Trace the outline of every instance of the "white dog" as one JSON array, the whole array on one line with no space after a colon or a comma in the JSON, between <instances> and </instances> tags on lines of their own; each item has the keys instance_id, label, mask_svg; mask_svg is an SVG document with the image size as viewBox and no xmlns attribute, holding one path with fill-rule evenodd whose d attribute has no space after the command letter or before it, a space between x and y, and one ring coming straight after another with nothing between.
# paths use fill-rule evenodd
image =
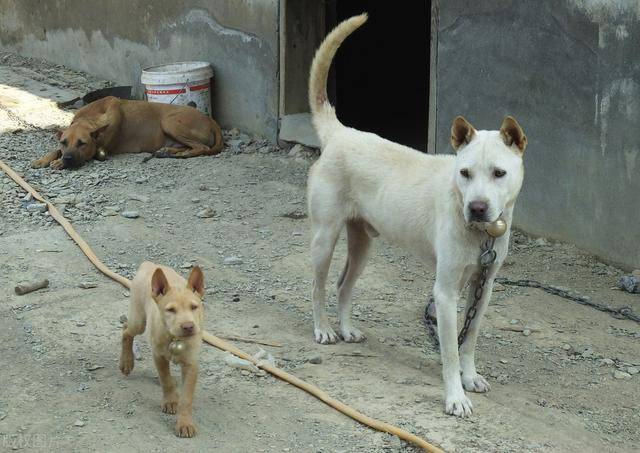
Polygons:
<instances>
[{"instance_id":1,"label":"white dog","mask_svg":"<svg viewBox=\"0 0 640 453\"><path fill-rule=\"evenodd\" d=\"M372 134L346 127L339 122L327 98L326 85L329 68L339 45L368 18L365 13L340 23L326 38L317 51L311 68L309 93L314 125L322 145L322 155L311 169L308 182L308 206L312 229L311 253L314 276L312 295L315 340L323 344L336 342L339 338L330 325L325 312L325 285L332 255L338 236L346 224L348 235L348 259L338 283L338 310L340 335L346 342L360 342L366 337L351 322L351 295L354 284L364 267L371 238L379 235L426 260L437 260L437 275L433 292L437 309L437 321L443 368L446 413L461 416L471 416L473 406L462 388L476 392L487 392L491 386L476 372L474 353L481 318L488 304L495 275L507 253L513 208L523 180L523 154L528 140L514 118L506 117L499 131L477 131L462 117L455 118L451 131L451 143L457 155L428 155ZM456 305L467 282L474 282L479 270L478 262L481 246L488 236L482 228L501 217L507 224L507 233L495 240L496 261L490 269L477 315L472 322L465 341L458 351Z\"/></svg>"}]
</instances>

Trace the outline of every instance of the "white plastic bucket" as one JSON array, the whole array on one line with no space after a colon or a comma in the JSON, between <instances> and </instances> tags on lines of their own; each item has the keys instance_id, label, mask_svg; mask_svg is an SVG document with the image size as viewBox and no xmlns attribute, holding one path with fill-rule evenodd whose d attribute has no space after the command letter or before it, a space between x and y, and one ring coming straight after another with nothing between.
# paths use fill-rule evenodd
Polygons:
<instances>
[{"instance_id":1,"label":"white plastic bucket","mask_svg":"<svg viewBox=\"0 0 640 453\"><path fill-rule=\"evenodd\" d=\"M145 86L145 91L148 101L179 105L192 105L205 114L211 117L211 87L213 71L208 62L180 62L150 67L142 70L141 81Z\"/></svg>"}]
</instances>

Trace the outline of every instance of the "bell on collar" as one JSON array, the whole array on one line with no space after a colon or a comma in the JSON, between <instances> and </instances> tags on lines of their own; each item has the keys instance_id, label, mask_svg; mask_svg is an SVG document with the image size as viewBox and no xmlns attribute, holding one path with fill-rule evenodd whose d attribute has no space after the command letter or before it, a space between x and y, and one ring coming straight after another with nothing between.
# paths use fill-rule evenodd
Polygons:
<instances>
[{"instance_id":1,"label":"bell on collar","mask_svg":"<svg viewBox=\"0 0 640 453\"><path fill-rule=\"evenodd\" d=\"M499 218L497 220L491 223L487 226L485 230L487 234L494 238L498 238L505 234L507 227L507 223L503 219Z\"/></svg>"},{"instance_id":2,"label":"bell on collar","mask_svg":"<svg viewBox=\"0 0 640 453\"><path fill-rule=\"evenodd\" d=\"M185 350L186 349L186 345L183 340L175 339L170 342L170 343L168 348L170 353L177 356L178 355L182 354Z\"/></svg>"}]
</instances>

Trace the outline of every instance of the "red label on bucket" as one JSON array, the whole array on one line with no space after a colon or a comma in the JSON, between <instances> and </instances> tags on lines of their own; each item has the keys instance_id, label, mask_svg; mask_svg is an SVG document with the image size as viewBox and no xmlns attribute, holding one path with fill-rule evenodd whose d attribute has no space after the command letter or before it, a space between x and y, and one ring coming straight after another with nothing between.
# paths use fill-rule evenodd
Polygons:
<instances>
[{"instance_id":1,"label":"red label on bucket","mask_svg":"<svg viewBox=\"0 0 640 453\"><path fill-rule=\"evenodd\" d=\"M147 94L158 95L162 95L179 94L186 93L186 89L181 89L163 90L147 89L146 92Z\"/></svg>"},{"instance_id":2,"label":"red label on bucket","mask_svg":"<svg viewBox=\"0 0 640 453\"><path fill-rule=\"evenodd\" d=\"M206 84L204 84L192 86L188 89L190 89L190 91L197 91L210 88L208 83Z\"/></svg>"}]
</instances>

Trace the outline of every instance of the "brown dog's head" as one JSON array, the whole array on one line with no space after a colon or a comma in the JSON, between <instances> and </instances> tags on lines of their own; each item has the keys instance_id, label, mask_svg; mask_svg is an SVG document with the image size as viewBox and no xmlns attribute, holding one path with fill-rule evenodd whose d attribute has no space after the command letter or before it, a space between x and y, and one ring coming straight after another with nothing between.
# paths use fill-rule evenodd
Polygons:
<instances>
[{"instance_id":1,"label":"brown dog's head","mask_svg":"<svg viewBox=\"0 0 640 453\"><path fill-rule=\"evenodd\" d=\"M177 338L193 336L202 333L203 311L202 297L204 293L204 278L201 269L197 266L192 269L185 287L171 287L165 275L161 269L157 268L152 276L151 287L152 296L160 310L166 328L172 336Z\"/></svg>"},{"instance_id":2,"label":"brown dog's head","mask_svg":"<svg viewBox=\"0 0 640 453\"><path fill-rule=\"evenodd\" d=\"M73 123L65 130L57 132L57 138L59 142L62 153L62 160L64 168L76 167L87 161L91 160L96 154L98 149L98 141L101 133L105 130L107 126L99 126L83 121Z\"/></svg>"}]
</instances>

